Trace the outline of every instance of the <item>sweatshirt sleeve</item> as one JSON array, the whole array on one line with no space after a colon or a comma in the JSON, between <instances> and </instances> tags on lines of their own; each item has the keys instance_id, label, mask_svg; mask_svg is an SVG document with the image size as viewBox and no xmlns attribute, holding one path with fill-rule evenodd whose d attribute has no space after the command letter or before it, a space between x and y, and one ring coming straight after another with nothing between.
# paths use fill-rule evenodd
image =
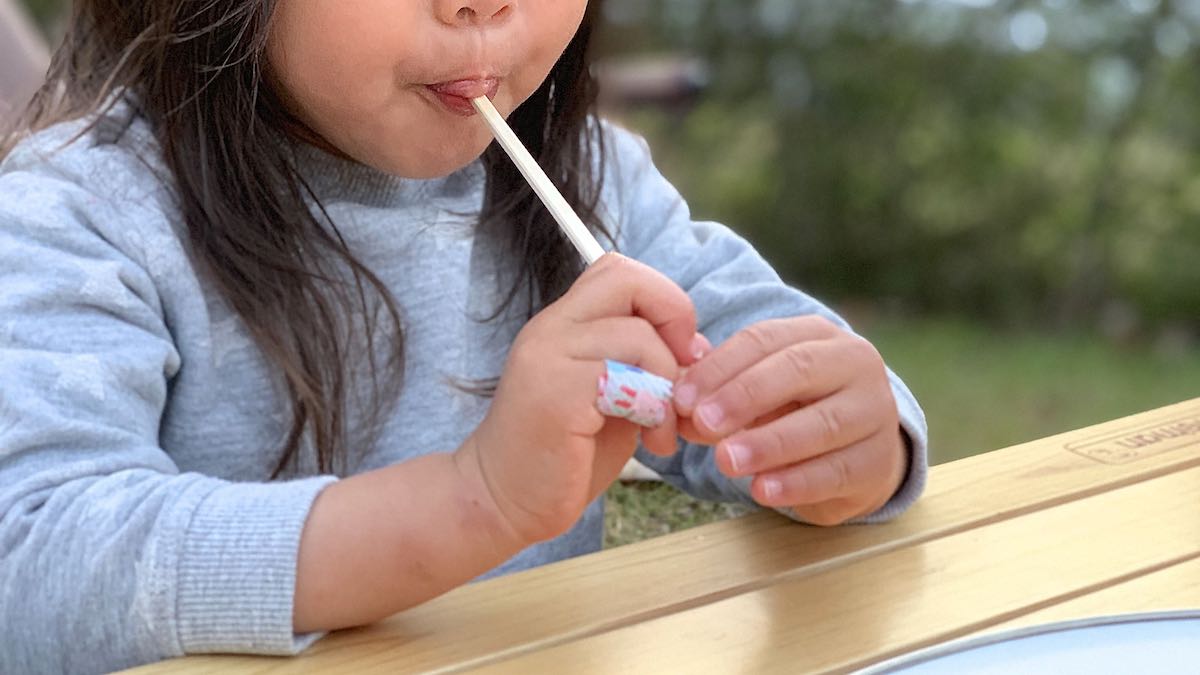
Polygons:
<instances>
[{"instance_id":1,"label":"sweatshirt sleeve","mask_svg":"<svg viewBox=\"0 0 1200 675\"><path fill-rule=\"evenodd\" d=\"M720 344L742 328L770 318L818 314L849 330L847 323L826 306L802 292L786 285L749 243L721 224L693 221L686 202L654 166L646 142L630 133L606 124L605 139L610 160L605 176L604 202L610 218L616 222L618 246L622 252L666 274L688 292L697 309L701 332L714 344ZM639 449L638 459L676 486L700 498L750 503L749 479L731 480L717 470L710 447L681 442L678 454L664 459ZM858 520L865 523L889 520L907 509L923 491L927 470L927 428L923 412L905 384L889 369L889 375L902 427L911 443L909 470L900 490L878 511Z\"/></svg>"},{"instance_id":2,"label":"sweatshirt sleeve","mask_svg":"<svg viewBox=\"0 0 1200 675\"><path fill-rule=\"evenodd\" d=\"M95 221L118 217L111 205L80 187L77 181L44 167L13 172L0 173L0 626L0 673L102 672L195 652L296 653L319 636L292 634L292 611L299 540L311 503L332 478L320 477L283 483L239 483L180 471L157 439L172 378L182 366L153 283L130 246L121 245L122 226L97 227Z\"/></svg>"}]
</instances>

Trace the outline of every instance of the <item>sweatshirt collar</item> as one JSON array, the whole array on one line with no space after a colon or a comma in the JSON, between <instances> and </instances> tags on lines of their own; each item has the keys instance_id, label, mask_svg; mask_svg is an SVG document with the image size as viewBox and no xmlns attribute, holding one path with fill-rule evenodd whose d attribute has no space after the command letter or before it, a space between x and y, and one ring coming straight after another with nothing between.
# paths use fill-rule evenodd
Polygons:
<instances>
[{"instance_id":1,"label":"sweatshirt collar","mask_svg":"<svg viewBox=\"0 0 1200 675\"><path fill-rule=\"evenodd\" d=\"M305 142L289 140L297 170L322 202L349 202L369 206L391 208L429 204L435 202L459 202L466 198L481 199L485 173L481 162L477 160L448 176L430 179L402 178L352 160L336 156Z\"/></svg>"}]
</instances>

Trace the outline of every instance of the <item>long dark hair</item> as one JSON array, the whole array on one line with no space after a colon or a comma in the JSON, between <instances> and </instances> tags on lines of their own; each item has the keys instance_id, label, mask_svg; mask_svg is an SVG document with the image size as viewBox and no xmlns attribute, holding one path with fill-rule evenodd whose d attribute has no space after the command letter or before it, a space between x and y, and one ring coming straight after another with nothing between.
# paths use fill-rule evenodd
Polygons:
<instances>
[{"instance_id":1,"label":"long dark hair","mask_svg":"<svg viewBox=\"0 0 1200 675\"><path fill-rule=\"evenodd\" d=\"M76 0L62 45L54 54L45 85L35 96L15 130L0 142L0 159L25 134L71 119L94 119L126 91L157 137L188 234L190 254L246 325L269 362L282 372L291 406L291 427L282 444L275 477L295 460L305 433L310 432L320 472L344 469L350 442L345 424L354 352L370 359L371 396L365 411L367 438L353 441L368 445L399 393L404 358L403 333L396 301L378 277L357 260L295 166L293 154L277 138L290 119L264 78L266 42L274 0L191 1L187 0ZM597 214L602 146L598 126L588 122L597 93L589 68L588 51L596 10L593 2L579 31L543 85L509 118L513 128L587 223L602 231ZM561 296L582 265L521 176L494 144L482 158L487 177L479 229L502 242L507 259L519 262L496 315L524 297L530 314Z\"/></svg>"}]
</instances>

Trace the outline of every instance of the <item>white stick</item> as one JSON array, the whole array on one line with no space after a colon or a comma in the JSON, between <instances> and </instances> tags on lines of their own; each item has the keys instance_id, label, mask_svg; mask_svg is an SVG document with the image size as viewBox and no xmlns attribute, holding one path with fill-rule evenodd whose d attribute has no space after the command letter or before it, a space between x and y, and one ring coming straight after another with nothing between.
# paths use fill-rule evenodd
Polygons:
<instances>
[{"instance_id":1,"label":"white stick","mask_svg":"<svg viewBox=\"0 0 1200 675\"><path fill-rule=\"evenodd\" d=\"M595 263L605 252L601 246L498 112L488 98L481 97L471 100L475 108L483 117L493 134L588 265Z\"/></svg>"}]
</instances>

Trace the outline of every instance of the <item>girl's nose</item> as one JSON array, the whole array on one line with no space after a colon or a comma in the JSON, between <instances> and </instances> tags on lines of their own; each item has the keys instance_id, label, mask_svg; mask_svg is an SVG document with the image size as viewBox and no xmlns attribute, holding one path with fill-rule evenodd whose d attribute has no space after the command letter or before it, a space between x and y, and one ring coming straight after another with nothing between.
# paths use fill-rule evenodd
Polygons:
<instances>
[{"instance_id":1,"label":"girl's nose","mask_svg":"<svg viewBox=\"0 0 1200 675\"><path fill-rule=\"evenodd\" d=\"M468 26L488 24L505 19L512 13L517 4L517 0L436 0L438 19L450 26Z\"/></svg>"}]
</instances>

